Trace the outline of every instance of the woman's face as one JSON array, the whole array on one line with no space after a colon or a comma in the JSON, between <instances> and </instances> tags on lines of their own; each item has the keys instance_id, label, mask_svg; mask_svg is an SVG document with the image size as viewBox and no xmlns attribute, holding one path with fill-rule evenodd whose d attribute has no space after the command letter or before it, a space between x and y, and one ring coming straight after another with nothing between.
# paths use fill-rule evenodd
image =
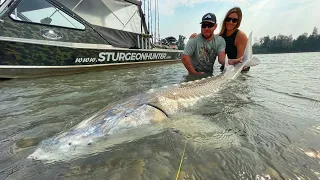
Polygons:
<instances>
[{"instance_id":1,"label":"woman's face","mask_svg":"<svg viewBox=\"0 0 320 180\"><path fill-rule=\"evenodd\" d=\"M226 19L226 28L227 30L231 30L235 29L236 26L239 20L238 15L237 13L232 13L228 15Z\"/></svg>"}]
</instances>

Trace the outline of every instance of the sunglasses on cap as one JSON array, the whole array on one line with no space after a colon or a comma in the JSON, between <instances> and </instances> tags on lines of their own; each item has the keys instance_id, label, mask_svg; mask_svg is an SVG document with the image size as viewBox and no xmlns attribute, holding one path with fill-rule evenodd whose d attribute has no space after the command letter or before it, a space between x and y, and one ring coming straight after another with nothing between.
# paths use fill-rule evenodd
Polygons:
<instances>
[{"instance_id":1,"label":"sunglasses on cap","mask_svg":"<svg viewBox=\"0 0 320 180\"><path fill-rule=\"evenodd\" d=\"M238 19L237 18L233 18L227 17L226 20L226 22L228 22L232 21L234 23L238 22Z\"/></svg>"},{"instance_id":2,"label":"sunglasses on cap","mask_svg":"<svg viewBox=\"0 0 320 180\"><path fill-rule=\"evenodd\" d=\"M214 27L215 24L211 23L204 23L206 24L201 24L202 29L203 28L207 28L206 27L210 28Z\"/></svg>"}]
</instances>

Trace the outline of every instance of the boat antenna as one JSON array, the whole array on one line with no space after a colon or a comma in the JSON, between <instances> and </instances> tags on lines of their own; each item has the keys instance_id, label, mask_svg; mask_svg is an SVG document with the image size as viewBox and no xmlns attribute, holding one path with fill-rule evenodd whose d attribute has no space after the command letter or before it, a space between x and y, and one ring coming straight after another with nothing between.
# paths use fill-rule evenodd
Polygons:
<instances>
[{"instance_id":1,"label":"boat antenna","mask_svg":"<svg viewBox=\"0 0 320 180\"><path fill-rule=\"evenodd\" d=\"M144 20L145 18L145 14L144 16L145 11L142 10L142 7L140 7L142 11L142 14L140 16L141 23L140 30L140 34L143 34L143 21L146 21ZM138 0L141 2L142 4L142 0ZM144 2L143 3L144 5Z\"/></svg>"},{"instance_id":2,"label":"boat antenna","mask_svg":"<svg viewBox=\"0 0 320 180\"><path fill-rule=\"evenodd\" d=\"M150 7L149 9L150 5L150 0L148 0L148 33L150 36Z\"/></svg>"},{"instance_id":3,"label":"boat antenna","mask_svg":"<svg viewBox=\"0 0 320 180\"><path fill-rule=\"evenodd\" d=\"M145 15L146 11L146 5L145 0L143 1L144 7L144 11L143 11Z\"/></svg>"},{"instance_id":4,"label":"boat antenna","mask_svg":"<svg viewBox=\"0 0 320 180\"><path fill-rule=\"evenodd\" d=\"M150 10L150 33L152 37L151 39L153 44L153 37L152 24L152 9L151 11L152 5L152 0L150 0L150 8L149 6Z\"/></svg>"},{"instance_id":5,"label":"boat antenna","mask_svg":"<svg viewBox=\"0 0 320 180\"><path fill-rule=\"evenodd\" d=\"M160 14L159 9L159 0L155 0L157 1L157 5L158 19L158 27L157 25L158 29L158 39L160 42L160 37L159 24L159 12Z\"/></svg>"},{"instance_id":6,"label":"boat antenna","mask_svg":"<svg viewBox=\"0 0 320 180\"><path fill-rule=\"evenodd\" d=\"M157 0L155 0L155 19L154 34L154 43L156 43L157 33L157 29L156 31L157 27Z\"/></svg>"}]
</instances>

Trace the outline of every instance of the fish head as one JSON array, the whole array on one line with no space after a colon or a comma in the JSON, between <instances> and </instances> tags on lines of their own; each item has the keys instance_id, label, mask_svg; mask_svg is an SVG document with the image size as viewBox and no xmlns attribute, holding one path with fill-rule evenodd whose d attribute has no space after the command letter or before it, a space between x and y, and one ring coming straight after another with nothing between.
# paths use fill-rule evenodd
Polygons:
<instances>
[{"instance_id":1,"label":"fish head","mask_svg":"<svg viewBox=\"0 0 320 180\"><path fill-rule=\"evenodd\" d=\"M80 132L74 129L70 131L62 133L56 136L46 140L42 141L37 148L32 154L28 156L28 159L39 160L49 161L54 160L61 160L66 159L70 156L71 157L75 156L81 152L89 149L93 142L96 137L92 136L93 135L88 136L88 132L89 131L85 132L86 131Z\"/></svg>"},{"instance_id":2,"label":"fish head","mask_svg":"<svg viewBox=\"0 0 320 180\"><path fill-rule=\"evenodd\" d=\"M150 129L150 132L148 133L145 125L157 124L168 118L161 110L147 104L143 104L133 108L128 106L119 108L107 109L83 121L68 131L41 142L38 147L28 158L35 160L40 160L48 162L55 161L63 161L85 156L97 152L101 152L106 150L105 148L127 141L131 141L150 134L157 132L158 129Z\"/></svg>"}]
</instances>

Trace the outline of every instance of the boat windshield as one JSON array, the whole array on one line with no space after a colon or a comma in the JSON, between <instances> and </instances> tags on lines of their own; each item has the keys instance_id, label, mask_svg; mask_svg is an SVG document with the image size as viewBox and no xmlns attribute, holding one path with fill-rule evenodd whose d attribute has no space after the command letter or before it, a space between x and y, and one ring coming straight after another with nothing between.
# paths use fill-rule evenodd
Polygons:
<instances>
[{"instance_id":1,"label":"boat windshield","mask_svg":"<svg viewBox=\"0 0 320 180\"><path fill-rule=\"evenodd\" d=\"M62 11L48 2L43 0L22 0L12 12L11 11L10 17L15 20L19 21L37 23L48 25L58 26L63 27L79 29L85 29L85 26L72 17Z\"/></svg>"},{"instance_id":2,"label":"boat windshield","mask_svg":"<svg viewBox=\"0 0 320 180\"><path fill-rule=\"evenodd\" d=\"M139 33L145 33L142 27L142 32L141 31L141 23L142 23L141 19L140 6L133 2L135 1L128 2L124 0L56 0L64 5L88 22L94 25L111 28L113 29L122 30L130 32Z\"/></svg>"}]
</instances>

